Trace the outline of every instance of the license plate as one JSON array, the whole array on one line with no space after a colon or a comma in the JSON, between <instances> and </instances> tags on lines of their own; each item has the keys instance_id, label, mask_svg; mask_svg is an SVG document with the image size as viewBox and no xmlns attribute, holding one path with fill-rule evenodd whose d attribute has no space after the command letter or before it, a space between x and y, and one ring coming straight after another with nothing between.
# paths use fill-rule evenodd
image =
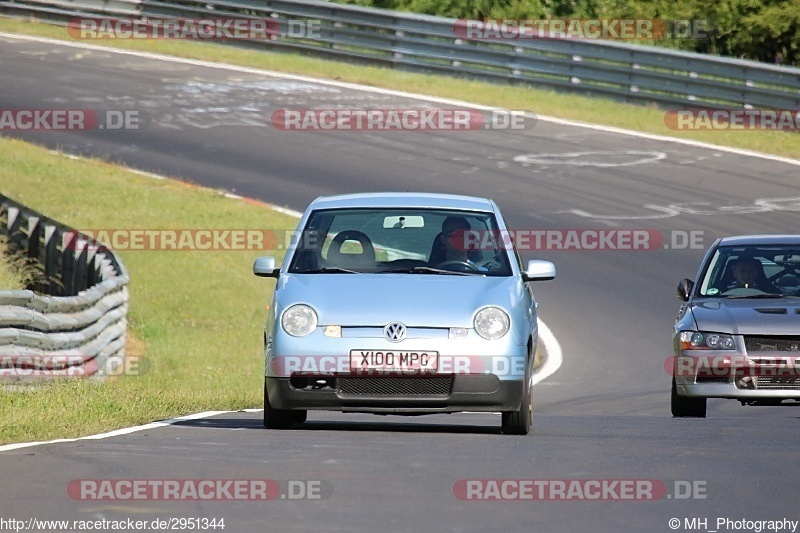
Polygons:
<instances>
[{"instance_id":1,"label":"license plate","mask_svg":"<svg viewBox=\"0 0 800 533\"><path fill-rule=\"evenodd\" d=\"M422 373L435 372L438 368L439 353L435 351L396 351L374 350L350 350L350 372L373 372Z\"/></svg>"}]
</instances>

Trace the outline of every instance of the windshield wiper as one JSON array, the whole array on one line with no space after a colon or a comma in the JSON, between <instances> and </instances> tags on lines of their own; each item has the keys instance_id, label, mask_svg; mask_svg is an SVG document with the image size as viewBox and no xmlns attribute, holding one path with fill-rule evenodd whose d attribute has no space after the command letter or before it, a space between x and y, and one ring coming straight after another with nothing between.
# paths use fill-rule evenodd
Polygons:
<instances>
[{"instance_id":1,"label":"windshield wiper","mask_svg":"<svg viewBox=\"0 0 800 533\"><path fill-rule=\"evenodd\" d=\"M299 274L308 274L331 273L340 273L357 274L361 272L338 267L325 267L323 268L306 270L294 272L292 273Z\"/></svg>"},{"instance_id":2,"label":"windshield wiper","mask_svg":"<svg viewBox=\"0 0 800 533\"><path fill-rule=\"evenodd\" d=\"M412 273L426 273L441 274L462 275L483 274L479 272L455 271L424 266L418 266L406 271Z\"/></svg>"},{"instance_id":3,"label":"windshield wiper","mask_svg":"<svg viewBox=\"0 0 800 533\"><path fill-rule=\"evenodd\" d=\"M726 298L733 299L774 299L787 298L791 296L775 293L765 293L767 294L745 295L738 295L726 296Z\"/></svg>"},{"instance_id":4,"label":"windshield wiper","mask_svg":"<svg viewBox=\"0 0 800 533\"><path fill-rule=\"evenodd\" d=\"M470 275L473 273L467 272L455 271L423 266L418 266L408 269L393 269L380 271L380 273L392 273L415 274L433 274L456 275ZM476 272L474 274L480 274L482 273Z\"/></svg>"}]
</instances>

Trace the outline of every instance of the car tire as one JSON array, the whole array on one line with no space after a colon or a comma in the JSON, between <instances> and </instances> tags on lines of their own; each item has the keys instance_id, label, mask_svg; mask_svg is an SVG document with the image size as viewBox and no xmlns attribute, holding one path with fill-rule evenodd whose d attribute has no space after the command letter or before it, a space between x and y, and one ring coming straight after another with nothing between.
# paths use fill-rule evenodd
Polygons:
<instances>
[{"instance_id":1,"label":"car tire","mask_svg":"<svg viewBox=\"0 0 800 533\"><path fill-rule=\"evenodd\" d=\"M268 429L290 429L295 422L293 411L287 410L274 409L270 404L269 400L267 387L265 382L264 387L264 405L263 418L264 427Z\"/></svg>"},{"instance_id":2,"label":"car tire","mask_svg":"<svg viewBox=\"0 0 800 533\"><path fill-rule=\"evenodd\" d=\"M530 431L532 423L532 394L530 370L530 363L529 363L523 383L523 391L519 410L502 412L502 432L511 435L527 435Z\"/></svg>"},{"instance_id":3,"label":"car tire","mask_svg":"<svg viewBox=\"0 0 800 533\"><path fill-rule=\"evenodd\" d=\"M678 394L675 379L673 376L671 391L671 410L673 417L686 417L705 418L707 409L707 398L699 398L682 396Z\"/></svg>"}]
</instances>

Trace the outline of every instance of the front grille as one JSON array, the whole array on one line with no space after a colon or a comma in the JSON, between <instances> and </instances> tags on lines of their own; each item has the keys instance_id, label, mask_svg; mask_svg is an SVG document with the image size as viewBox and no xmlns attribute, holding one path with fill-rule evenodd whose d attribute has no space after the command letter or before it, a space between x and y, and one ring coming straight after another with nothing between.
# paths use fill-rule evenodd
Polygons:
<instances>
[{"instance_id":1,"label":"front grille","mask_svg":"<svg viewBox=\"0 0 800 533\"><path fill-rule=\"evenodd\" d=\"M699 384L712 383L727 383L731 380L727 377L711 377L697 376L695 381Z\"/></svg>"},{"instance_id":2,"label":"front grille","mask_svg":"<svg viewBox=\"0 0 800 533\"><path fill-rule=\"evenodd\" d=\"M337 379L337 385L341 395L386 396L447 396L450 392L453 377L378 377L350 378L342 377Z\"/></svg>"},{"instance_id":3,"label":"front grille","mask_svg":"<svg viewBox=\"0 0 800 533\"><path fill-rule=\"evenodd\" d=\"M800 390L800 378L794 377L770 377L760 376L755 378L756 382L756 389L772 389L795 390Z\"/></svg>"},{"instance_id":4,"label":"front grille","mask_svg":"<svg viewBox=\"0 0 800 533\"><path fill-rule=\"evenodd\" d=\"M748 352L800 352L800 336L745 336L744 339L746 348Z\"/></svg>"}]
</instances>

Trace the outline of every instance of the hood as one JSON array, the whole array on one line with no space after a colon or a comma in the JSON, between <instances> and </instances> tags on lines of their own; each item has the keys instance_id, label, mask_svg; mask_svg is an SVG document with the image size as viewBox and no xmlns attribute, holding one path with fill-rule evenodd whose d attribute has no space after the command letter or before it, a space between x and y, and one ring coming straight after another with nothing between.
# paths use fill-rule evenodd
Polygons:
<instances>
[{"instance_id":1,"label":"hood","mask_svg":"<svg viewBox=\"0 0 800 533\"><path fill-rule=\"evenodd\" d=\"M697 325L698 330L724 333L750 335L800 335L800 300L792 299L777 300L761 299L716 299L705 300L692 304L691 311Z\"/></svg>"},{"instance_id":2,"label":"hood","mask_svg":"<svg viewBox=\"0 0 800 533\"><path fill-rule=\"evenodd\" d=\"M481 306L496 305L511 313L521 298L522 284L517 277L496 277L424 274L282 274L276 287L277 303L280 310L299 302L311 305L317 312L320 324L371 326L382 326L393 321L399 321L410 327L471 327L474 314Z\"/></svg>"}]
</instances>

